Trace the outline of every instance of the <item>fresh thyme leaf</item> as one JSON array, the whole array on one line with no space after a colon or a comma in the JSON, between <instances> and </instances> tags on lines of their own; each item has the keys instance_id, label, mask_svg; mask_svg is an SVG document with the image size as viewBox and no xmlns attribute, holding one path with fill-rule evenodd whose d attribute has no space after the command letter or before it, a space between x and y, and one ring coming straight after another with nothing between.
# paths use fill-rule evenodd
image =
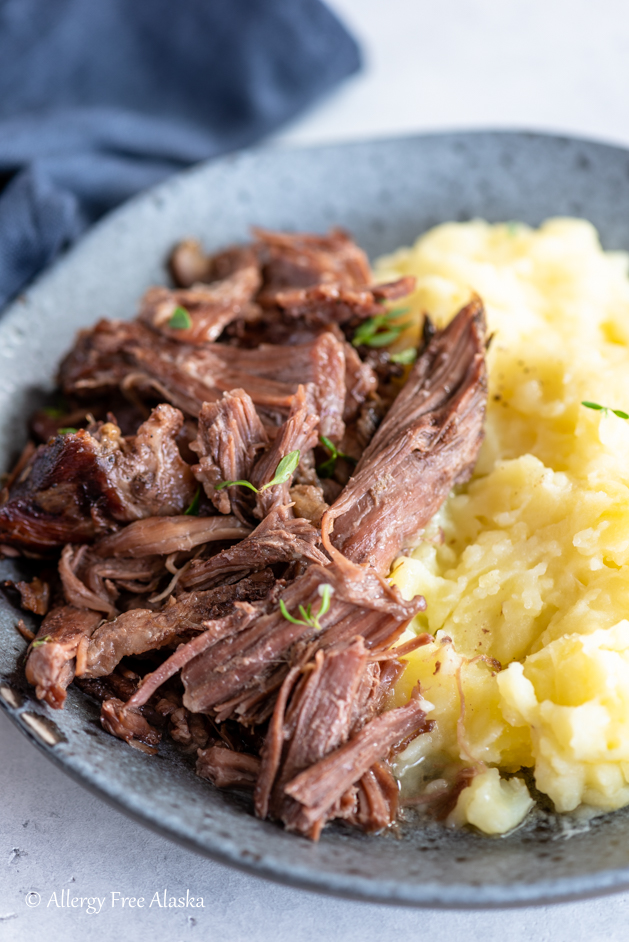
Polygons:
<instances>
[{"instance_id":1,"label":"fresh thyme leaf","mask_svg":"<svg viewBox=\"0 0 629 942\"><path fill-rule=\"evenodd\" d=\"M57 433L60 435L70 434L77 433L78 429L73 427L63 427L65 428L61 428L57 429Z\"/></svg>"},{"instance_id":2,"label":"fresh thyme leaf","mask_svg":"<svg viewBox=\"0 0 629 942\"><path fill-rule=\"evenodd\" d=\"M31 644L32 649L36 648L52 640L50 635L47 635L42 638L34 640Z\"/></svg>"},{"instance_id":3,"label":"fresh thyme leaf","mask_svg":"<svg viewBox=\"0 0 629 942\"><path fill-rule=\"evenodd\" d=\"M67 410L57 407L46 407L42 410L45 415L51 418L60 418L65 415Z\"/></svg>"},{"instance_id":4,"label":"fresh thyme leaf","mask_svg":"<svg viewBox=\"0 0 629 942\"><path fill-rule=\"evenodd\" d=\"M316 631L320 631L322 627L319 620L329 610L331 597L333 590L331 584L323 584L318 587L318 592L321 597L321 604L316 615L312 615L312 606L310 602L306 608L300 603L298 610L302 619L297 619L289 613L283 600L280 600L280 611L284 618L292 623L314 628Z\"/></svg>"},{"instance_id":5,"label":"fresh thyme leaf","mask_svg":"<svg viewBox=\"0 0 629 942\"><path fill-rule=\"evenodd\" d=\"M629 414L622 410L612 409L609 408L597 403L586 401L582 401L581 405L596 411L602 411L606 413L611 413L624 420L629 419Z\"/></svg>"},{"instance_id":6,"label":"fresh thyme leaf","mask_svg":"<svg viewBox=\"0 0 629 942\"><path fill-rule=\"evenodd\" d=\"M174 311L168 322L168 328L179 330L190 329L192 326L192 320L189 313L184 307L177 306Z\"/></svg>"},{"instance_id":7,"label":"fresh thyme leaf","mask_svg":"<svg viewBox=\"0 0 629 942\"><path fill-rule=\"evenodd\" d=\"M236 486L245 486L257 493L261 493L270 487L287 482L296 469L300 459L300 450L298 449L291 452L280 460L276 469L274 477L269 482L258 489L250 482L245 480L231 481L224 481L217 485L215 489L220 490L227 487Z\"/></svg>"},{"instance_id":8,"label":"fresh thyme leaf","mask_svg":"<svg viewBox=\"0 0 629 942\"><path fill-rule=\"evenodd\" d=\"M281 613L285 619L292 623L297 624L303 625L307 626L307 623L293 617L289 613L285 604L283 600L280 600L280 609Z\"/></svg>"},{"instance_id":9,"label":"fresh thyme leaf","mask_svg":"<svg viewBox=\"0 0 629 942\"><path fill-rule=\"evenodd\" d=\"M188 515L198 516L199 514L200 497L201 489L202 488L198 487L194 496L190 504L183 514Z\"/></svg>"},{"instance_id":10,"label":"fresh thyme leaf","mask_svg":"<svg viewBox=\"0 0 629 942\"><path fill-rule=\"evenodd\" d=\"M330 453L334 457L336 457L338 453L336 447L332 441L328 437L321 435L319 439L321 443Z\"/></svg>"},{"instance_id":11,"label":"fresh thyme leaf","mask_svg":"<svg viewBox=\"0 0 629 942\"><path fill-rule=\"evenodd\" d=\"M351 343L355 346L359 346L365 344L376 332L376 330L386 322L386 315L380 315L364 321L356 330Z\"/></svg>"},{"instance_id":12,"label":"fresh thyme leaf","mask_svg":"<svg viewBox=\"0 0 629 942\"><path fill-rule=\"evenodd\" d=\"M257 493L259 492L257 487L256 487L248 481L244 480L238 480L234 481L224 481L214 487L217 491L228 487L237 486L244 486L249 488Z\"/></svg>"},{"instance_id":13,"label":"fresh thyme leaf","mask_svg":"<svg viewBox=\"0 0 629 942\"><path fill-rule=\"evenodd\" d=\"M320 465L315 468L318 476L323 479L331 477L334 473L337 459L341 458L355 464L357 460L339 451L331 440L325 436L320 436L319 440L324 447L329 451L330 457Z\"/></svg>"},{"instance_id":14,"label":"fresh thyme leaf","mask_svg":"<svg viewBox=\"0 0 629 942\"><path fill-rule=\"evenodd\" d=\"M329 584L323 584L318 587L318 591L322 599L321 605L317 615L317 620L329 611L332 592L332 586Z\"/></svg>"},{"instance_id":15,"label":"fresh thyme leaf","mask_svg":"<svg viewBox=\"0 0 629 942\"><path fill-rule=\"evenodd\" d=\"M397 340L403 330L410 326L410 322L407 322L401 325L393 327L386 331L376 333L365 342L366 345L375 348L379 348L387 346Z\"/></svg>"},{"instance_id":16,"label":"fresh thyme leaf","mask_svg":"<svg viewBox=\"0 0 629 942\"><path fill-rule=\"evenodd\" d=\"M398 353L391 354L389 358L391 362L404 365L412 364L415 360L417 356L417 349L410 347Z\"/></svg>"},{"instance_id":17,"label":"fresh thyme leaf","mask_svg":"<svg viewBox=\"0 0 629 942\"><path fill-rule=\"evenodd\" d=\"M275 474L271 481L264 485L259 491L263 491L270 487L284 483L291 478L299 463L300 457L300 450L296 449L281 459L276 469Z\"/></svg>"}]
</instances>

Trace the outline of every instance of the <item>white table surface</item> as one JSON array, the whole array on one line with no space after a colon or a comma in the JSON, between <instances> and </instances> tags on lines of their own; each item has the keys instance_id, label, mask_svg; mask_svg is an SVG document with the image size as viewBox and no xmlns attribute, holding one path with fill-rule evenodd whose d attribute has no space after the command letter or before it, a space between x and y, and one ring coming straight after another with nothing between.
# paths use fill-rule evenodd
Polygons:
<instances>
[{"instance_id":1,"label":"white table surface","mask_svg":"<svg viewBox=\"0 0 629 942\"><path fill-rule=\"evenodd\" d=\"M629 894L550 907L484 912L446 912L387 907L338 900L271 884L203 859L140 827L83 790L49 763L0 714L0 941L13 942L40 939L56 942L87 938L89 942L210 940L216 942L307 942L318 939L364 942L386 939L450 942L466 939L493 942L625 942L629 937ZM330 0L363 44L367 66L338 92L276 138L277 142L307 144L430 130L487 127L546 129L629 144L629 8L624 0L358 0ZM204 898L204 909L112 908L112 893L149 899L164 891ZM60 903L62 897L97 897L105 901L99 914L48 904L55 892ZM33 890L43 898L38 907L28 908L24 898Z\"/></svg>"}]
</instances>

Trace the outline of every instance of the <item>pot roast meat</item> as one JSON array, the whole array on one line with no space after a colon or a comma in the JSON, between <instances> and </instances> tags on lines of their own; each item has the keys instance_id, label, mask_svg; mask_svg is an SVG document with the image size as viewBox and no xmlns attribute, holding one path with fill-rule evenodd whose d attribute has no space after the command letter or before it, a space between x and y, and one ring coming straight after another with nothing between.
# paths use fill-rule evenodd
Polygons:
<instances>
[{"instance_id":1,"label":"pot roast meat","mask_svg":"<svg viewBox=\"0 0 629 942\"><path fill-rule=\"evenodd\" d=\"M397 815L399 796L399 787L387 763L383 761L377 761L365 772L356 785L356 811L348 818L348 822L367 832L376 832L388 827L394 823Z\"/></svg>"},{"instance_id":2,"label":"pot roast meat","mask_svg":"<svg viewBox=\"0 0 629 942\"><path fill-rule=\"evenodd\" d=\"M176 341L197 344L212 342L218 338L229 323L241 317L259 317L258 310L250 303L262 282L257 264L237 270L222 280L210 284L193 284L189 289L173 290L163 287L153 287L146 292L141 303L139 319L166 337ZM191 321L190 327L172 328L169 323L177 308L184 308Z\"/></svg>"},{"instance_id":3,"label":"pot roast meat","mask_svg":"<svg viewBox=\"0 0 629 942\"><path fill-rule=\"evenodd\" d=\"M86 430L60 435L47 444L39 446L12 488L7 502L0 507L0 542L39 553L57 549L67 543L90 542L98 533L111 529L115 521L125 522L147 516L180 513L188 506L194 494L196 485L190 468L180 456L175 439L183 423L183 415L169 405L159 405L140 427L136 436L128 440L121 437L119 428L108 422L92 434Z\"/></svg>"},{"instance_id":4,"label":"pot roast meat","mask_svg":"<svg viewBox=\"0 0 629 942\"><path fill-rule=\"evenodd\" d=\"M355 419L358 415L362 405L376 392L378 384L377 377L370 365L363 362L360 358L354 347L345 342L344 346L345 360L345 378L346 392L343 415L343 419L347 423Z\"/></svg>"},{"instance_id":5,"label":"pot roast meat","mask_svg":"<svg viewBox=\"0 0 629 942\"><path fill-rule=\"evenodd\" d=\"M247 518L247 511L240 488L228 488L216 490L217 485L228 480L249 480L256 457L268 442L268 436L249 395L242 389L235 389L230 392L225 392L220 400L203 405L199 414L198 435L190 447L199 457L198 464L193 467L193 473L202 485L207 496L222 515L232 511L242 520Z\"/></svg>"},{"instance_id":6,"label":"pot roast meat","mask_svg":"<svg viewBox=\"0 0 629 942\"><path fill-rule=\"evenodd\" d=\"M198 775L210 781L218 787L237 787L253 789L256 783L260 768L260 759L252 755L231 750L221 743L199 751L196 769Z\"/></svg>"},{"instance_id":7,"label":"pot roast meat","mask_svg":"<svg viewBox=\"0 0 629 942\"><path fill-rule=\"evenodd\" d=\"M256 812L260 817L266 817L269 812L273 817L285 820L294 812L292 800L285 795L283 786L300 772L314 764L349 738L354 710L353 706L368 664L368 653L360 636L354 642L335 650L317 652L310 670L302 676L286 711L284 698L278 698L271 728L262 750L262 763L255 796Z\"/></svg>"},{"instance_id":8,"label":"pot roast meat","mask_svg":"<svg viewBox=\"0 0 629 942\"><path fill-rule=\"evenodd\" d=\"M147 404L162 401L127 439L112 420L59 436L25 457L0 508L0 543L36 554L62 549L59 573L67 604L48 613L28 656L27 676L41 698L58 708L75 673L85 688L103 689L102 726L133 746L155 753L162 726L188 751L198 749L197 773L220 787L255 788L255 811L315 840L327 822L337 818L371 832L395 821L399 791L388 764L394 748L431 728L418 688L407 705L382 713L386 693L403 668L400 658L427 640L425 635L394 647L408 623L426 604L421 596L406 602L386 578L392 562L436 512L454 485L469 479L480 446L486 400L485 325L481 300L473 299L443 331L424 332L424 347L399 395L384 360L384 372L346 341L355 325L415 289L412 277L375 286L365 253L340 229L321 236L254 230L254 244L207 256L193 239L177 245L169 262L177 288L154 287L145 294L135 322L103 321L83 333L60 367L60 385L72 402L105 416L112 394L147 414ZM359 462L339 496L350 467L342 458L332 480L320 481L315 469L321 435ZM114 679L129 673L121 659L158 650L149 673L123 688ZM293 479L268 487L282 458L298 450L301 458ZM184 514L200 484L219 515L207 517ZM190 327L171 327L177 307L187 311ZM257 494L241 486L217 489L224 481L249 480ZM198 456L193 468L179 453L178 435L187 457ZM243 732L230 739L230 726Z\"/></svg>"},{"instance_id":9,"label":"pot roast meat","mask_svg":"<svg viewBox=\"0 0 629 942\"><path fill-rule=\"evenodd\" d=\"M325 236L300 233L282 233L254 227L252 231L257 241L255 246L263 267L264 286L258 298L260 303L275 304L275 294L285 288L304 288L325 283L336 283L343 287L352 288L368 284L371 280L371 271L367 256L342 229L333 229Z\"/></svg>"},{"instance_id":10,"label":"pot roast meat","mask_svg":"<svg viewBox=\"0 0 629 942\"><path fill-rule=\"evenodd\" d=\"M323 283L304 288L288 288L271 293L268 289L262 294L263 303L271 301L282 311L284 317L303 322L307 327L320 328L331 324L346 325L353 321L362 320L382 314L382 304L385 299L403 297L413 291L415 286L415 278L407 276L389 284L377 286L373 285L350 288L338 283Z\"/></svg>"},{"instance_id":11,"label":"pot roast meat","mask_svg":"<svg viewBox=\"0 0 629 942\"><path fill-rule=\"evenodd\" d=\"M242 539L248 535L250 528L233 516L204 517L184 514L165 517L149 517L131 523L117 532L99 539L94 545L93 553L104 559L108 557L126 557L127 561L157 555L165 556L175 552L186 552L208 543Z\"/></svg>"},{"instance_id":12,"label":"pot roast meat","mask_svg":"<svg viewBox=\"0 0 629 942\"><path fill-rule=\"evenodd\" d=\"M306 646L315 639L333 638L335 642L362 635L368 646L394 642L413 616L426 607L421 595L406 603L396 589L370 569L355 566L342 558L329 565L310 564L306 572L283 589L282 598L289 613L299 618L299 606L309 607L315 614L319 611L322 599L319 588L327 584L333 587L330 608L321 618L319 631L311 625L289 622L278 608L260 618L236 636L218 643L186 665L182 673L185 690L184 705L194 712L213 712L220 721L232 716L247 722L247 714L242 705L259 689L277 691L286 674L291 657L299 657L296 645ZM267 707L272 710L273 697Z\"/></svg>"},{"instance_id":13,"label":"pot roast meat","mask_svg":"<svg viewBox=\"0 0 629 942\"><path fill-rule=\"evenodd\" d=\"M50 586L48 582L42 581L39 577L35 576L30 582L24 581L19 581L15 583L9 579L4 582L4 587L15 589L20 595L20 604L22 609L33 612L34 614L42 616L46 615L50 602ZM318 533L316 538L320 538Z\"/></svg>"},{"instance_id":14,"label":"pot roast meat","mask_svg":"<svg viewBox=\"0 0 629 942\"><path fill-rule=\"evenodd\" d=\"M277 469L282 459L295 451L299 451L302 464L307 454L318 443L319 416L313 409L308 387L300 385L295 396L288 418L278 431L272 443L255 464L251 472L251 482L258 490L254 515L259 518L264 518L273 507L287 505L290 501L290 491L293 475L285 481L269 486L275 477Z\"/></svg>"},{"instance_id":15,"label":"pot roast meat","mask_svg":"<svg viewBox=\"0 0 629 942\"><path fill-rule=\"evenodd\" d=\"M329 814L351 786L358 782L377 761L387 758L390 751L395 745L428 730L432 724L427 720L423 700L417 692L407 704L384 713L368 722L355 736L297 775L284 786L284 793L295 802L290 814L283 818L288 830L295 830L316 839Z\"/></svg>"},{"instance_id":16,"label":"pot roast meat","mask_svg":"<svg viewBox=\"0 0 629 942\"><path fill-rule=\"evenodd\" d=\"M127 392L161 397L191 416L198 416L204 403L220 400L224 392L242 389L248 393L263 419L272 425L279 425L290 410L294 396L300 384L314 384L314 408L320 416L322 433L339 442L344 430L342 417L345 403L345 356L343 343L327 331L306 343L286 346L264 344L255 349L244 349L216 343L195 346L166 339L139 322L101 321L93 328L80 333L74 348L61 364L59 380L65 395L103 394L117 387Z\"/></svg>"},{"instance_id":17,"label":"pot roast meat","mask_svg":"<svg viewBox=\"0 0 629 942\"><path fill-rule=\"evenodd\" d=\"M236 601L252 601L265 598L275 581L270 573L260 573L254 578L244 579L234 585L225 585L203 592L190 592L181 595L176 601L171 597L162 610L157 612L147 609L133 609L118 616L115 620L103 623L90 640L86 653L84 676L91 677L104 676L111 673L123 657L138 654L173 643L189 632L203 632L205 622L223 618L232 613Z\"/></svg>"},{"instance_id":18,"label":"pot roast meat","mask_svg":"<svg viewBox=\"0 0 629 942\"><path fill-rule=\"evenodd\" d=\"M140 712L131 708L116 697L103 702L101 709L101 723L106 731L131 745L151 755L156 753L158 745L161 739L161 735L147 720Z\"/></svg>"},{"instance_id":19,"label":"pot roast meat","mask_svg":"<svg viewBox=\"0 0 629 942\"><path fill-rule=\"evenodd\" d=\"M301 561L327 563L327 558L316 545L320 542L320 532L305 519L293 517L290 507L280 506L272 509L252 533L234 545L207 559L194 560L178 582L182 589L195 589L208 588L225 578L227 574L258 571L275 564Z\"/></svg>"},{"instance_id":20,"label":"pot roast meat","mask_svg":"<svg viewBox=\"0 0 629 942\"><path fill-rule=\"evenodd\" d=\"M174 281L179 287L188 288L198 282L206 284L225 279L241 269L255 267L259 269L258 255L252 246L233 246L213 255L207 255L197 239L185 239L174 247L169 260L169 268Z\"/></svg>"},{"instance_id":21,"label":"pot roast meat","mask_svg":"<svg viewBox=\"0 0 629 942\"><path fill-rule=\"evenodd\" d=\"M36 689L36 696L54 708L62 708L65 701L67 688L74 678L78 651L80 646L85 644L102 619L101 613L71 606L53 608L43 621L35 639L30 648L26 663L26 678Z\"/></svg>"},{"instance_id":22,"label":"pot roast meat","mask_svg":"<svg viewBox=\"0 0 629 942\"><path fill-rule=\"evenodd\" d=\"M463 309L443 331L437 332L413 368L405 385L365 451L352 477L340 496L323 518L322 531L326 547L333 553L335 548L357 563L368 563L383 574L389 571L393 559L424 526L439 508L454 485L469 479L482 441L487 392L484 312L480 300L475 299Z\"/></svg>"},{"instance_id":23,"label":"pot roast meat","mask_svg":"<svg viewBox=\"0 0 629 942\"><path fill-rule=\"evenodd\" d=\"M300 385L313 387L312 411L318 413L320 420L320 433L340 442L344 429L343 416L346 393L345 378L345 344L330 332L325 331L308 343L287 346L264 344L253 350L225 347L222 355L230 368L250 377L249 381L241 383L232 382L227 388L233 388L240 385L249 392L255 404L259 405L252 390L254 376L268 382L274 380L291 388L291 396L297 392ZM293 405L292 397L287 409Z\"/></svg>"},{"instance_id":24,"label":"pot roast meat","mask_svg":"<svg viewBox=\"0 0 629 942\"><path fill-rule=\"evenodd\" d=\"M102 558L85 545L78 546L69 544L62 551L58 569L66 601L70 604L102 613L110 618L118 614L116 602L121 592L132 593L138 596L145 595L156 590L162 576L173 577L166 568L164 558L156 555L137 558L111 557Z\"/></svg>"}]
</instances>

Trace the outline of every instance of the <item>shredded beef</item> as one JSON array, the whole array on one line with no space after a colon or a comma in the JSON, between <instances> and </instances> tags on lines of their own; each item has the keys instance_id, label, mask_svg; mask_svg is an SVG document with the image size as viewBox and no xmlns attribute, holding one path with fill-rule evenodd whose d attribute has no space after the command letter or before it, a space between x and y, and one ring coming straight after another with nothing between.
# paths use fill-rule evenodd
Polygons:
<instances>
[{"instance_id":1,"label":"shredded beef","mask_svg":"<svg viewBox=\"0 0 629 942\"><path fill-rule=\"evenodd\" d=\"M400 645L401 633L426 605L421 595L407 602L386 577L393 559L411 544L456 484L469 479L481 442L486 398L485 327L482 303L476 298L441 332L426 318L422 347L410 371L392 361L387 351L351 345L356 326L415 289L412 277L375 286L365 253L340 229L321 236L254 230L255 243L208 256L194 239L179 243L169 261L176 288L151 287L134 322L102 321L80 335L59 369L69 425L87 427L48 438L58 422L41 410L32 426L43 445L28 444L0 496L0 545L5 552L59 556L58 581L17 583L24 607L46 616L29 651L25 674L39 697L58 709L72 680L100 701L103 728L136 748L155 754L163 732L197 759L197 773L217 786L253 788L256 813L315 840L335 818L367 831L378 831L395 822L399 793L389 765L394 750L431 728L418 688L407 705L386 711L387 693L402 670L405 656L430 638L420 634ZM298 450L299 462L287 479L271 485L282 459ZM220 487L231 480L252 484Z\"/></svg>"},{"instance_id":2,"label":"shredded beef","mask_svg":"<svg viewBox=\"0 0 629 942\"><path fill-rule=\"evenodd\" d=\"M342 418L345 398L345 359L343 343L327 331L308 342L287 347L264 344L255 349L243 349L223 344L209 343L198 347L163 338L139 322L101 321L90 331L82 332L74 349L61 365L60 382L66 395L102 394L118 387L130 394L159 396L191 416L198 416L204 403L219 400L225 392L243 388L268 424L277 425L287 414L300 384L312 384L314 407L320 416L322 433L340 441L344 427Z\"/></svg>"},{"instance_id":3,"label":"shredded beef","mask_svg":"<svg viewBox=\"0 0 629 942\"><path fill-rule=\"evenodd\" d=\"M260 767L260 759L255 756L230 750L223 745L214 745L207 749L199 750L196 768L197 772L202 778L206 778L218 787L241 787L250 789L255 787Z\"/></svg>"},{"instance_id":4,"label":"shredded beef","mask_svg":"<svg viewBox=\"0 0 629 942\"><path fill-rule=\"evenodd\" d=\"M100 539L94 544L94 553L101 557L118 557L139 558L154 555L168 555L172 553L189 551L200 545L229 540L242 540L251 529L232 516L204 517L189 515L164 517L149 517L132 523L115 533Z\"/></svg>"},{"instance_id":5,"label":"shredded beef","mask_svg":"<svg viewBox=\"0 0 629 942\"><path fill-rule=\"evenodd\" d=\"M102 615L97 612L71 606L52 609L43 621L35 640L31 646L26 663L26 678L36 689L36 695L54 708L61 708L65 701L67 688L74 678L80 646L86 643L102 619Z\"/></svg>"},{"instance_id":6,"label":"shredded beef","mask_svg":"<svg viewBox=\"0 0 629 942\"><path fill-rule=\"evenodd\" d=\"M423 708L424 700L416 695L404 706L388 711L373 719L351 739L297 775L284 786L284 793L295 801L292 813L283 818L288 829L300 831L316 839L327 816L348 789L362 778L377 761L387 757L390 750L395 744L430 728Z\"/></svg>"},{"instance_id":7,"label":"shredded beef","mask_svg":"<svg viewBox=\"0 0 629 942\"><path fill-rule=\"evenodd\" d=\"M325 540L333 530L332 543L340 552L359 563L368 563L382 573L386 573L395 557L430 519L445 499L453 486L469 479L482 441L487 390L484 311L479 300L474 300L442 331L437 333L415 365L404 387L365 452L347 486L323 519L322 530Z\"/></svg>"},{"instance_id":8,"label":"shredded beef","mask_svg":"<svg viewBox=\"0 0 629 942\"><path fill-rule=\"evenodd\" d=\"M251 246L234 246L214 255L206 255L198 241L194 239L186 239L177 245L173 251L169 260L170 271L176 284L184 288L191 287L195 282L209 283L225 279L241 269L254 267L259 268L257 253Z\"/></svg>"},{"instance_id":9,"label":"shredded beef","mask_svg":"<svg viewBox=\"0 0 629 942\"><path fill-rule=\"evenodd\" d=\"M220 513L227 514L233 511L241 520L246 518L247 512L241 488L216 489L218 485L226 481L248 480L254 463L259 452L268 442L268 436L249 395L242 388L225 393L217 402L204 404L199 414L198 437L189 447L199 456L198 464L193 467L194 474L203 487L206 494Z\"/></svg>"},{"instance_id":10,"label":"shredded beef","mask_svg":"<svg viewBox=\"0 0 629 942\"><path fill-rule=\"evenodd\" d=\"M106 731L135 747L150 754L154 754L161 738L160 733L152 727L141 713L118 699L114 698L103 702L101 709L101 723Z\"/></svg>"},{"instance_id":11,"label":"shredded beef","mask_svg":"<svg viewBox=\"0 0 629 942\"><path fill-rule=\"evenodd\" d=\"M231 611L236 601L263 598L267 595L270 587L268 579L249 579L235 585L227 585L203 592L191 592L183 594L175 601L172 597L162 611L157 612L147 609L134 609L120 615L113 621L104 623L90 639L86 654L85 677L95 677L110 674L123 657L142 653L174 642L187 632L198 632L203 630L205 621L222 618Z\"/></svg>"},{"instance_id":12,"label":"shredded beef","mask_svg":"<svg viewBox=\"0 0 629 942\"><path fill-rule=\"evenodd\" d=\"M284 233L254 228L253 233L257 240L258 255L263 265L264 287L259 297L260 303L275 304L276 293L286 288L299 287L303 288L325 283L335 283L347 288L363 286L371 282L371 271L366 255L344 231L335 228L325 236L297 233Z\"/></svg>"},{"instance_id":13,"label":"shredded beef","mask_svg":"<svg viewBox=\"0 0 629 942\"><path fill-rule=\"evenodd\" d=\"M210 558L193 561L179 583L183 589L208 588L231 573L243 573L261 570L276 563L285 563L301 560L326 564L327 558L316 545L320 540L320 531L310 524L307 520L293 517L288 506L274 507L251 534L231 547Z\"/></svg>"},{"instance_id":14,"label":"shredded beef","mask_svg":"<svg viewBox=\"0 0 629 942\"><path fill-rule=\"evenodd\" d=\"M124 439L114 423L104 424L93 434L86 430L59 435L49 443L38 447L11 489L8 501L0 507L0 542L37 552L45 552L60 548L63 544L89 542L99 533L111 529L115 521L125 522L148 516L180 513L190 504L196 488L191 469L181 458L175 439L183 421L182 413L168 405L159 405L132 439Z\"/></svg>"},{"instance_id":15,"label":"shredded beef","mask_svg":"<svg viewBox=\"0 0 629 942\"><path fill-rule=\"evenodd\" d=\"M36 576L30 582L20 581L14 583L8 579L4 584L6 588L13 588L19 592L20 596L22 609L32 612L37 615L43 616L47 613L50 601L50 585Z\"/></svg>"},{"instance_id":16,"label":"shredded beef","mask_svg":"<svg viewBox=\"0 0 629 942\"><path fill-rule=\"evenodd\" d=\"M148 290L142 301L139 318L151 327L170 339L193 344L208 343L216 340L230 322L240 317L259 316L250 302L262 282L257 266L249 266L238 270L221 281L210 284L193 284L189 289L173 291L163 287L155 287ZM190 327L173 328L169 324L177 308L183 308L190 320Z\"/></svg>"}]
</instances>

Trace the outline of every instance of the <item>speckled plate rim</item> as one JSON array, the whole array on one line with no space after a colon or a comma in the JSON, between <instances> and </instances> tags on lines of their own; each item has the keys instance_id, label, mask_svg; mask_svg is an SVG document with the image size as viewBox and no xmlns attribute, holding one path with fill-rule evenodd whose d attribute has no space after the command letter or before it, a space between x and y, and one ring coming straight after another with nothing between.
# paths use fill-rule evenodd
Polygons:
<instances>
[{"instance_id":1,"label":"speckled plate rim","mask_svg":"<svg viewBox=\"0 0 629 942\"><path fill-rule=\"evenodd\" d=\"M25 724L20 715L28 710L46 718L45 708L31 701L15 708L0 698L0 705L23 734L45 755L72 778L119 810L159 833L199 853L253 874L297 887L374 903L450 908L482 908L544 904L617 892L629 888L629 866L582 876L528 883L471 886L467 884L429 884L404 887L379 879L365 879L298 868L288 859L281 862L243 860L236 844L217 839L211 844L198 842L195 835L170 826L113 787L109 778L72 761L39 739ZM235 155L192 168L128 202L91 229L82 240L37 280L6 312L0 324L0 338L5 340L13 321L17 323L25 308L40 303L80 261L82 254L109 232L131 225L138 212L149 204L171 199L193 179L210 177L218 171L253 166L261 159L272 163L276 155L301 154L321 155L342 150L348 152L364 147L381 148L443 140L460 140L473 150L476 144L492 138L517 144L518 140L554 143L568 148L576 146L621 155L629 167L629 152L613 145L561 136L515 131L467 131L462 133L421 135L315 148L275 149L266 148ZM156 268L163 260L156 259Z\"/></svg>"},{"instance_id":2,"label":"speckled plate rim","mask_svg":"<svg viewBox=\"0 0 629 942\"><path fill-rule=\"evenodd\" d=\"M599 875L596 879L558 880L551 885L532 884L513 886L509 898L505 898L504 888L480 887L452 884L445 895L442 887L426 885L422 894L407 895L397 886L378 880L381 889L374 888L373 881L336 878L333 883L310 872L304 872L288 867L282 869L261 863L248 863L229 847L221 847L219 843L210 851L206 845L197 843L192 835L186 836L162 823L147 813L127 805L121 798L110 795L100 780L72 767L28 729L20 719L20 711L11 709L0 697L0 707L29 742L68 777L114 809L149 830L190 851L258 878L325 896L331 896L365 903L426 909L471 911L505 909L515 910L530 906L540 907L614 895L629 889L629 868Z\"/></svg>"}]
</instances>

